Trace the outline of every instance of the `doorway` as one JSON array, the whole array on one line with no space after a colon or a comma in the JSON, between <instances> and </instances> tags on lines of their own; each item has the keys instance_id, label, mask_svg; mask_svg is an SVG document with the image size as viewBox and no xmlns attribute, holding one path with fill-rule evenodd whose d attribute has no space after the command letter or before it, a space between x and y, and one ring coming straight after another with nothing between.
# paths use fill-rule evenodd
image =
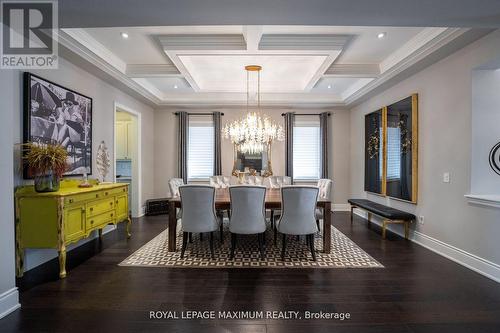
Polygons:
<instances>
[{"instance_id":1,"label":"doorway","mask_svg":"<svg viewBox=\"0 0 500 333\"><path fill-rule=\"evenodd\" d=\"M141 114L121 104L115 103L114 112L114 178L116 182L129 184L129 207L132 217L138 217L143 215L141 199L141 186L142 182L141 175Z\"/></svg>"}]
</instances>

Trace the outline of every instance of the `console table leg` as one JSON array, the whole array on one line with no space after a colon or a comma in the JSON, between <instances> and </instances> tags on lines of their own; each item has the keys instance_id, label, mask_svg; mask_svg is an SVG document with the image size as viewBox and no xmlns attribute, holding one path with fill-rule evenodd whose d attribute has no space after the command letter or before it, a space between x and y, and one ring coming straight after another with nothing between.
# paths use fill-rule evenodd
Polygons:
<instances>
[{"instance_id":1,"label":"console table leg","mask_svg":"<svg viewBox=\"0 0 500 333\"><path fill-rule=\"evenodd\" d=\"M130 217L129 216L127 222L126 226L127 238L130 238L131 236L131 230L130 232L131 224L132 222Z\"/></svg>"},{"instance_id":2,"label":"console table leg","mask_svg":"<svg viewBox=\"0 0 500 333\"><path fill-rule=\"evenodd\" d=\"M17 245L16 252L16 276L18 277L22 277L24 273L24 249Z\"/></svg>"},{"instance_id":3,"label":"console table leg","mask_svg":"<svg viewBox=\"0 0 500 333\"><path fill-rule=\"evenodd\" d=\"M59 264L60 268L59 277L61 278L65 278L66 276L66 271L65 267L66 261L66 248L67 247L63 246L59 249L58 254L59 252Z\"/></svg>"}]
</instances>

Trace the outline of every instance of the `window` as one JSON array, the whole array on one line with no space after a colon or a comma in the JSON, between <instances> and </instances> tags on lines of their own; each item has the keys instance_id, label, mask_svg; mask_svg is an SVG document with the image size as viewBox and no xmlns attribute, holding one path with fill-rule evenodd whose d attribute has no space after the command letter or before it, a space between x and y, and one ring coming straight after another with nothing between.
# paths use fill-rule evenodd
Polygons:
<instances>
[{"instance_id":1,"label":"window","mask_svg":"<svg viewBox=\"0 0 500 333\"><path fill-rule=\"evenodd\" d=\"M293 131L293 175L295 180L316 180L320 179L321 171L321 146L320 123L319 116L315 115L309 116L296 116Z\"/></svg>"},{"instance_id":2,"label":"window","mask_svg":"<svg viewBox=\"0 0 500 333\"><path fill-rule=\"evenodd\" d=\"M189 118L188 145L188 167L188 180L205 180L214 175L214 125L212 115L190 115Z\"/></svg>"}]
</instances>

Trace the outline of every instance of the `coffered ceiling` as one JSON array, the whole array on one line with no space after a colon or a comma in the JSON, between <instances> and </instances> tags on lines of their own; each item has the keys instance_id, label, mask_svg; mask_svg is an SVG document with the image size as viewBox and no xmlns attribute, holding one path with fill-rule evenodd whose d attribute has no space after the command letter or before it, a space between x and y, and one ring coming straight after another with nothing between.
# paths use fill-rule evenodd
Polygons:
<instances>
[{"instance_id":1,"label":"coffered ceiling","mask_svg":"<svg viewBox=\"0 0 500 333\"><path fill-rule=\"evenodd\" d=\"M59 41L66 47L146 99L154 105L243 104L246 100L246 82L245 65L262 65L261 86L263 104L281 105L310 104L340 106L348 106L388 81L392 80L422 61L434 57L468 33L470 29L451 28L372 27L301 26L184 26L150 27L63 29L59 33Z\"/></svg>"}]
</instances>

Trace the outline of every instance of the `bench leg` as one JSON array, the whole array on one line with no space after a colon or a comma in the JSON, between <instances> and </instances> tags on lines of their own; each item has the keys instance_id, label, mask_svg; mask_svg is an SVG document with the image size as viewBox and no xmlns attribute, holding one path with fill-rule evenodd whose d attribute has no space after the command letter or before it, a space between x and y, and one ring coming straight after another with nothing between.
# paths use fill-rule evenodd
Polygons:
<instances>
[{"instance_id":1,"label":"bench leg","mask_svg":"<svg viewBox=\"0 0 500 333\"><path fill-rule=\"evenodd\" d=\"M386 234L387 220L383 220L382 229L382 238L385 239L386 239Z\"/></svg>"},{"instance_id":2,"label":"bench leg","mask_svg":"<svg viewBox=\"0 0 500 333\"><path fill-rule=\"evenodd\" d=\"M354 206L351 205L350 212L350 220L352 226L353 223L353 214Z\"/></svg>"},{"instance_id":3,"label":"bench leg","mask_svg":"<svg viewBox=\"0 0 500 333\"><path fill-rule=\"evenodd\" d=\"M368 226L370 229L371 223L371 214L372 213L368 212L367 213Z\"/></svg>"},{"instance_id":4,"label":"bench leg","mask_svg":"<svg viewBox=\"0 0 500 333\"><path fill-rule=\"evenodd\" d=\"M407 239L408 241L409 235L409 222L407 221L404 222L405 234L405 239Z\"/></svg>"}]
</instances>

